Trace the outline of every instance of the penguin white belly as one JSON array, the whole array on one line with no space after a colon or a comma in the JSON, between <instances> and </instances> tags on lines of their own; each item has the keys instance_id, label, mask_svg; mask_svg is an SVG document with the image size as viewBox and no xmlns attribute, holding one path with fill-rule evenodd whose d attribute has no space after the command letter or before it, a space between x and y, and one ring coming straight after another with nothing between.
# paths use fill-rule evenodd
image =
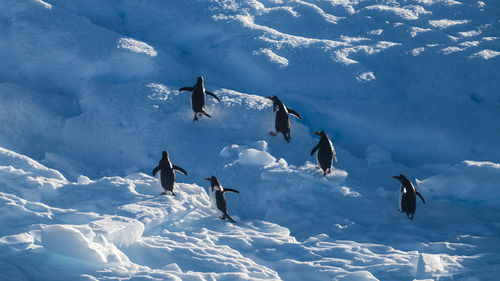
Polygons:
<instances>
[{"instance_id":1,"label":"penguin white belly","mask_svg":"<svg viewBox=\"0 0 500 281\"><path fill-rule=\"evenodd\" d=\"M220 212L220 210L218 210L216 202L215 190L211 190L213 189L209 187L208 191L208 195L211 203L211 206L215 211Z\"/></svg>"},{"instance_id":2,"label":"penguin white belly","mask_svg":"<svg viewBox=\"0 0 500 281\"><path fill-rule=\"evenodd\" d=\"M406 192L406 188L403 188L403 190L399 192L399 203L398 207L399 205L399 210L402 211L403 211L403 204L402 206L403 200L403 196L404 196Z\"/></svg>"}]
</instances>

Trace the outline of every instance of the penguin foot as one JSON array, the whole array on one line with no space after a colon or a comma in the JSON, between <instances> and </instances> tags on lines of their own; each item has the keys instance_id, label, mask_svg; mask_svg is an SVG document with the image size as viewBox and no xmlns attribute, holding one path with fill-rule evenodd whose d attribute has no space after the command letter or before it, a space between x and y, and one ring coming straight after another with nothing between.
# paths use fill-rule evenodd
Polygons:
<instances>
[{"instance_id":1,"label":"penguin foot","mask_svg":"<svg viewBox=\"0 0 500 281\"><path fill-rule=\"evenodd\" d=\"M164 192L159 193L159 195L166 195L166 194L165 190Z\"/></svg>"},{"instance_id":2,"label":"penguin foot","mask_svg":"<svg viewBox=\"0 0 500 281\"><path fill-rule=\"evenodd\" d=\"M223 215L219 217L221 220L225 220L227 218Z\"/></svg>"},{"instance_id":3,"label":"penguin foot","mask_svg":"<svg viewBox=\"0 0 500 281\"><path fill-rule=\"evenodd\" d=\"M269 131L269 135L274 136L278 135L277 134L277 133L271 131L270 133Z\"/></svg>"}]
</instances>

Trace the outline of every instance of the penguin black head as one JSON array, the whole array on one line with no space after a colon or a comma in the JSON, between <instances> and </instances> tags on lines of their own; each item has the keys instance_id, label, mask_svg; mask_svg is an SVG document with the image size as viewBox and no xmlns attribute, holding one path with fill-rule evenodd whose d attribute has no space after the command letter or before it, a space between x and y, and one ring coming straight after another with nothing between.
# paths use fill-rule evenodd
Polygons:
<instances>
[{"instance_id":1,"label":"penguin black head","mask_svg":"<svg viewBox=\"0 0 500 281\"><path fill-rule=\"evenodd\" d=\"M197 76L197 84L203 83L204 81L204 80L203 76L199 76L198 78Z\"/></svg>"},{"instance_id":2,"label":"penguin black head","mask_svg":"<svg viewBox=\"0 0 500 281\"><path fill-rule=\"evenodd\" d=\"M393 176L391 177L397 179L401 182L406 181L409 181L405 175L401 174L398 176Z\"/></svg>"},{"instance_id":3,"label":"penguin black head","mask_svg":"<svg viewBox=\"0 0 500 281\"><path fill-rule=\"evenodd\" d=\"M212 187L216 186L220 186L220 184L218 180L215 176L211 176L210 178L204 178L204 180L206 180L210 181Z\"/></svg>"},{"instance_id":4,"label":"penguin black head","mask_svg":"<svg viewBox=\"0 0 500 281\"><path fill-rule=\"evenodd\" d=\"M324 131L321 131L317 132L313 132L312 134L318 135L321 136L326 136L326 133Z\"/></svg>"},{"instance_id":5,"label":"penguin black head","mask_svg":"<svg viewBox=\"0 0 500 281\"><path fill-rule=\"evenodd\" d=\"M274 103L280 100L279 99L277 96L269 96L265 98L272 100L273 102Z\"/></svg>"},{"instance_id":6,"label":"penguin black head","mask_svg":"<svg viewBox=\"0 0 500 281\"><path fill-rule=\"evenodd\" d=\"M164 158L168 158L169 156L168 152L167 151L163 151L162 153L162 157Z\"/></svg>"}]
</instances>

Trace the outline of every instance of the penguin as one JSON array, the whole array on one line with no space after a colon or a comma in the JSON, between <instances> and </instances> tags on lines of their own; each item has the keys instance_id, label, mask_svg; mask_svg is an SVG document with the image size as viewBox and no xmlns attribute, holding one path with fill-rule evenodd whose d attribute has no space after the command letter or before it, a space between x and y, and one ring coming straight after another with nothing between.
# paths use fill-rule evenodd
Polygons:
<instances>
[{"instance_id":1,"label":"penguin","mask_svg":"<svg viewBox=\"0 0 500 281\"><path fill-rule=\"evenodd\" d=\"M239 191L233 189L227 188L223 188L219 181L214 175L209 178L203 178L206 180L210 181L211 185L209 189L209 195L217 210L220 215L219 219L223 220L227 218L230 222L237 223L227 214L227 205L225 196L225 192L232 192L239 193Z\"/></svg>"},{"instance_id":2,"label":"penguin","mask_svg":"<svg viewBox=\"0 0 500 281\"><path fill-rule=\"evenodd\" d=\"M425 205L425 201L421 194L417 191L411 182L407 177L402 174L398 176L393 176L393 178L398 179L401 183L401 191L402 195L400 205L400 212L406 212L408 217L413 220L416 207L416 196L417 194Z\"/></svg>"},{"instance_id":3,"label":"penguin","mask_svg":"<svg viewBox=\"0 0 500 281\"><path fill-rule=\"evenodd\" d=\"M281 100L276 96L265 97L273 101L273 112L276 112L275 125L276 132L270 132L269 135L275 136L281 132L284 136L285 139L288 143L290 140L290 125L289 114L293 115L299 119L302 119L300 115L295 111L285 106Z\"/></svg>"},{"instance_id":4,"label":"penguin","mask_svg":"<svg viewBox=\"0 0 500 281\"><path fill-rule=\"evenodd\" d=\"M310 154L312 156L317 150L317 162L319 166L324 172L324 178L328 178L326 175L330 173L332 165L333 159L335 159L335 163L338 163L335 150L332 143L327 134L323 130L318 132L313 132L312 134L318 135L321 137L319 142L312 150Z\"/></svg>"},{"instance_id":5,"label":"penguin","mask_svg":"<svg viewBox=\"0 0 500 281\"><path fill-rule=\"evenodd\" d=\"M210 118L212 116L205 112L204 108L206 104L206 93L214 98L220 103L220 99L214 94L204 89L204 80L202 76L198 76L196 84L192 87L183 87L179 89L179 92L186 91L191 91L192 93L191 100L192 108L195 113L193 121L198 121L198 116L204 115Z\"/></svg>"},{"instance_id":6,"label":"penguin","mask_svg":"<svg viewBox=\"0 0 500 281\"><path fill-rule=\"evenodd\" d=\"M161 184L165 191L159 194L162 195L166 195L166 191L170 191L173 196L177 196L176 195L173 190L174 189L175 175L174 170L180 171L187 176L187 172L182 168L172 164L169 158L169 155L167 151L163 151L161 160L159 161L159 165L153 169L152 174L154 178L157 172L161 170L160 176Z\"/></svg>"}]
</instances>

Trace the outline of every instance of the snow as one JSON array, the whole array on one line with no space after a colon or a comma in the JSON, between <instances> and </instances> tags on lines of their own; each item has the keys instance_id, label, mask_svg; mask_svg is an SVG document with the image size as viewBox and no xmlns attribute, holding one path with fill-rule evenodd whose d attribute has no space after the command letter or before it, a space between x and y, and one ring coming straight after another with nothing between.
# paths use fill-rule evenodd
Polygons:
<instances>
[{"instance_id":1,"label":"snow","mask_svg":"<svg viewBox=\"0 0 500 281\"><path fill-rule=\"evenodd\" d=\"M429 24L434 27L437 27L443 29L447 28L452 26L465 24L468 23L468 20L457 20L443 19L441 20L433 20L429 21Z\"/></svg>"},{"instance_id":2,"label":"snow","mask_svg":"<svg viewBox=\"0 0 500 281\"><path fill-rule=\"evenodd\" d=\"M489 162L465 161L450 168L442 174L434 176L419 182L419 186L434 198L448 198L454 200L458 200L470 202L494 202L500 200L500 186L497 184L500 179L500 164Z\"/></svg>"},{"instance_id":3,"label":"snow","mask_svg":"<svg viewBox=\"0 0 500 281\"><path fill-rule=\"evenodd\" d=\"M0 2L0 198L0 273L3 280L493 280L500 274L499 239L500 124L499 9L495 1L415 0L245 1L241 0L175 1L22 0ZM311 132L325 130L333 140L339 161L325 180L309 151L318 143ZM159 180L149 175L167 149L174 164L187 170L188 176L177 176L176 196L162 196ZM208 96L206 111L213 116L193 123L189 92L178 92L179 87L192 86L197 76L204 75L206 88L221 98L220 104ZM267 133L275 128L272 104L265 96L277 95L289 107L300 113L304 119L291 118L291 143ZM397 211L400 184L390 176L408 175L427 202L418 202L414 221ZM226 193L228 212L238 223L221 222L207 194L210 185L203 178L216 175L224 187L237 189L240 194Z\"/></svg>"},{"instance_id":4,"label":"snow","mask_svg":"<svg viewBox=\"0 0 500 281\"><path fill-rule=\"evenodd\" d=\"M476 58L481 58L485 60L487 60L495 57L499 55L500 55L500 52L491 50L483 50L481 51L476 53L472 55L471 56L471 57Z\"/></svg>"},{"instance_id":5,"label":"snow","mask_svg":"<svg viewBox=\"0 0 500 281\"><path fill-rule=\"evenodd\" d=\"M277 160L267 152L265 151L259 151L255 149L247 149L239 153L239 163L240 163L244 165L256 165L267 166L272 164Z\"/></svg>"}]
</instances>

